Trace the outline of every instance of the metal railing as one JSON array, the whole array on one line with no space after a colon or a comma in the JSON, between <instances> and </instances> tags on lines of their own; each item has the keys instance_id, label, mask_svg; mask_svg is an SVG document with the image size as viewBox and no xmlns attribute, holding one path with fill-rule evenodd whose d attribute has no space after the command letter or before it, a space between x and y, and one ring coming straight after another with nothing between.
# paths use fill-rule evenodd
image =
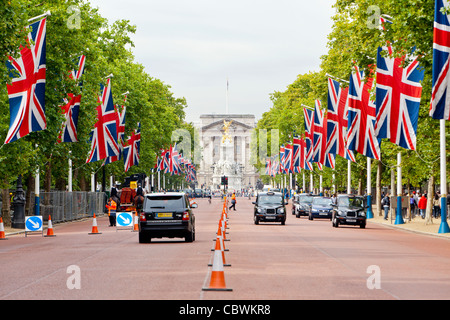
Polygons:
<instances>
[{"instance_id":1,"label":"metal railing","mask_svg":"<svg viewBox=\"0 0 450 320\"><path fill-rule=\"evenodd\" d=\"M41 192L39 196L40 204L40 215L42 215L44 220L48 220L48 216L51 215L52 222L62 222L75 220L93 216L94 212L97 215L104 213L106 198L105 193L99 192L75 192L53 191L51 192ZM31 206L33 214L35 214L35 194L31 193Z\"/></svg>"}]
</instances>

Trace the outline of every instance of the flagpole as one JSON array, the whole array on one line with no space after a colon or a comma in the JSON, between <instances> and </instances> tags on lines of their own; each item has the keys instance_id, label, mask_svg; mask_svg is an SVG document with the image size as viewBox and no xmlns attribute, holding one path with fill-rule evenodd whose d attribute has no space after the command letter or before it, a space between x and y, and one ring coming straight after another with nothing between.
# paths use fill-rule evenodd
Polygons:
<instances>
[{"instance_id":1,"label":"flagpole","mask_svg":"<svg viewBox=\"0 0 450 320\"><path fill-rule=\"evenodd\" d=\"M228 103L229 99L229 83L228 78L227 76L227 81L226 96L226 114L229 114L229 101Z\"/></svg>"},{"instance_id":2,"label":"flagpole","mask_svg":"<svg viewBox=\"0 0 450 320\"><path fill-rule=\"evenodd\" d=\"M397 203L396 218L395 223L396 225L400 224L404 224L403 218L402 215L402 180L401 182L402 178L401 157L401 152L398 152L397 157Z\"/></svg>"},{"instance_id":3,"label":"flagpole","mask_svg":"<svg viewBox=\"0 0 450 320\"><path fill-rule=\"evenodd\" d=\"M368 209L367 207L366 217L367 219L371 219L373 218L372 205L372 199L371 195L372 191L371 184L371 158L367 157L367 203Z\"/></svg>"},{"instance_id":4,"label":"flagpole","mask_svg":"<svg viewBox=\"0 0 450 320\"><path fill-rule=\"evenodd\" d=\"M351 162L352 161L348 160L347 181L347 194L351 194Z\"/></svg>"},{"instance_id":5,"label":"flagpole","mask_svg":"<svg viewBox=\"0 0 450 320\"><path fill-rule=\"evenodd\" d=\"M48 11L43 14L29 19L28 22L32 22L31 21L40 19L51 15L51 13L52 12Z\"/></svg>"},{"instance_id":6,"label":"flagpole","mask_svg":"<svg viewBox=\"0 0 450 320\"><path fill-rule=\"evenodd\" d=\"M447 174L446 167L446 141L445 130L446 132L445 123L446 119L441 119L440 122L440 165L441 169L440 176L441 174L440 180L441 179L440 183L441 187L441 222L440 227L438 233L450 233L450 228L447 221L447 181L446 172Z\"/></svg>"}]
</instances>

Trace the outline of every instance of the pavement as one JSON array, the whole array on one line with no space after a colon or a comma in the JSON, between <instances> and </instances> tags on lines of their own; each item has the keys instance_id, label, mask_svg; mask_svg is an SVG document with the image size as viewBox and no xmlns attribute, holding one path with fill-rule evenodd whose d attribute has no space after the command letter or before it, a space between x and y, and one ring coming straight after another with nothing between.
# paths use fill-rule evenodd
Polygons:
<instances>
[{"instance_id":1,"label":"pavement","mask_svg":"<svg viewBox=\"0 0 450 320\"><path fill-rule=\"evenodd\" d=\"M421 218L419 215L411 219L407 218L404 219L404 224L395 225L395 211L392 217L390 212L387 220L384 220L384 211L382 216L380 216L376 213L376 209L374 205L373 210L374 219L367 219L368 223L374 223L401 230L406 231L434 236L442 238L450 239L450 233L446 233L440 234L439 231L441 220L440 218L436 219L433 218L431 224L426 224L426 220Z\"/></svg>"}]
</instances>

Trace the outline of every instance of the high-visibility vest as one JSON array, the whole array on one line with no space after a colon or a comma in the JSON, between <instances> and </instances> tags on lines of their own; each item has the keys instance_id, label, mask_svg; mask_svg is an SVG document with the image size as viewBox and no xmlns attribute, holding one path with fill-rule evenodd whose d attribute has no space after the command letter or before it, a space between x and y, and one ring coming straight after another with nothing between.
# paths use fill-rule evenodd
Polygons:
<instances>
[{"instance_id":1,"label":"high-visibility vest","mask_svg":"<svg viewBox=\"0 0 450 320\"><path fill-rule=\"evenodd\" d=\"M113 200L111 200L109 204L106 205L106 207L108 210L108 214L112 213L110 212L113 211L115 212L117 208L117 205L115 201Z\"/></svg>"}]
</instances>

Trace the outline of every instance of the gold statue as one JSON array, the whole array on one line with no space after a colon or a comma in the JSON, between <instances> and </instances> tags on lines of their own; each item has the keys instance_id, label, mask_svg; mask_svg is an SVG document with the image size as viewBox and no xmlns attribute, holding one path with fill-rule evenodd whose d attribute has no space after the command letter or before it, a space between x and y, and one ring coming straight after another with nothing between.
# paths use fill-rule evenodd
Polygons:
<instances>
[{"instance_id":1,"label":"gold statue","mask_svg":"<svg viewBox=\"0 0 450 320\"><path fill-rule=\"evenodd\" d=\"M225 119L223 129L224 132L222 138L222 143L225 143L227 139L230 142L232 142L231 137L229 134L229 129L233 121L234 120L230 120L228 123Z\"/></svg>"}]
</instances>

